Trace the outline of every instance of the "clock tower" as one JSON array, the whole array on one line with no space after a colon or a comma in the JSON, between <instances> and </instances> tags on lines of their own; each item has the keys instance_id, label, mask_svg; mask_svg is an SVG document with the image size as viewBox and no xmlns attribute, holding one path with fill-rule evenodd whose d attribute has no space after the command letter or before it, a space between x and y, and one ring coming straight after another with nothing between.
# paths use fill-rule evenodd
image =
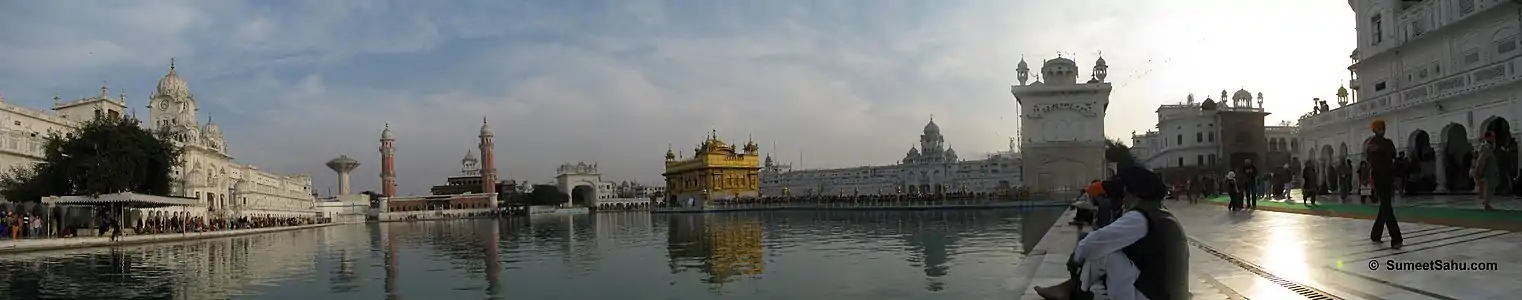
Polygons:
<instances>
[{"instance_id":1,"label":"clock tower","mask_svg":"<svg viewBox=\"0 0 1522 300\"><path fill-rule=\"evenodd\" d=\"M1020 154L1022 158L1022 180L1031 191L1042 192L1081 190L1092 180L1102 180L1107 166L1105 161L1106 139L1104 132L1104 122L1112 86L1106 80L1108 67L1103 58L1097 60L1090 79L1080 83L1076 63L1070 59L1060 57L1043 62L1040 77L1026 85L1030 75L1023 58L1017 70L1021 83L1012 87L1011 92L1019 104L1020 114Z\"/></svg>"},{"instance_id":2,"label":"clock tower","mask_svg":"<svg viewBox=\"0 0 1522 300\"><path fill-rule=\"evenodd\" d=\"M171 60L168 73L159 81L157 87L150 100L149 111L149 121L152 129L167 132L173 132L177 142L186 142L200 135L199 131L196 113L198 109L193 96L189 91L187 83L176 73L175 62Z\"/></svg>"}]
</instances>

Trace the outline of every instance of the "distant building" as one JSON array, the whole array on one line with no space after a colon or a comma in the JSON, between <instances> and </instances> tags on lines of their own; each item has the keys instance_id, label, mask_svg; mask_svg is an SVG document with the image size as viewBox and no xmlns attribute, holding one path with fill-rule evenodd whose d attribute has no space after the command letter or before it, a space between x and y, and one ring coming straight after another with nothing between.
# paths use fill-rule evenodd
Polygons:
<instances>
[{"instance_id":1,"label":"distant building","mask_svg":"<svg viewBox=\"0 0 1522 300\"><path fill-rule=\"evenodd\" d=\"M947 145L938 125L931 119L924 127L917 147L911 147L905 156L895 164L826 169L794 170L791 165L778 163L769 154L765 159L761 174L761 194L769 196L838 195L866 195L931 194L949 192L993 192L1021 185L1020 160L1013 151L999 152L978 160L962 160L953 148Z\"/></svg>"},{"instance_id":2,"label":"distant building","mask_svg":"<svg viewBox=\"0 0 1522 300\"><path fill-rule=\"evenodd\" d=\"M1189 95L1183 103L1162 105L1157 110L1158 119L1157 128L1142 134L1132 134L1132 151L1144 165L1156 171L1171 183L1181 183L1195 177L1222 178L1226 172L1236 168L1249 159L1264 172L1282 171L1293 162L1290 148L1299 146L1293 138L1294 126L1264 126L1264 119L1269 113L1263 110L1263 93L1254 94L1242 88L1229 95L1225 90L1221 90L1221 99L1231 98L1228 102L1207 98L1202 102L1196 102L1193 94Z\"/></svg>"}]
</instances>

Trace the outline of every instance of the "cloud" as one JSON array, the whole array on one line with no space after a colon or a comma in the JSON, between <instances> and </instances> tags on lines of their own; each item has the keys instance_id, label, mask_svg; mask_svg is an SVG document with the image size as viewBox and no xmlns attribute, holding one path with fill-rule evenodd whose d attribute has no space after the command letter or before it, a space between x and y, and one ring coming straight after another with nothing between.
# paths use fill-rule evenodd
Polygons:
<instances>
[{"instance_id":1,"label":"cloud","mask_svg":"<svg viewBox=\"0 0 1522 300\"><path fill-rule=\"evenodd\" d=\"M1118 87L1108 122L1111 136L1150 126L1154 116L1116 112L1147 111L1184 94L1265 81L1274 70L1200 75L1212 67L1174 55L1225 52L1197 40L1224 41L1226 50L1248 38L1193 29L1192 23L1229 22L1250 34L1284 29L1240 25L1263 20L1223 13L1231 7L1208 1L1117 2L1113 1L816 1L812 2L522 1L136 1L116 3L32 2L0 4L0 88L9 101L43 108L53 93L87 94L103 79L126 88L134 100L144 99L173 56L202 104L202 120L210 117L222 126L237 159L277 171L315 173L321 191L335 180L321 163L342 153L362 161L355 184L363 190L378 187L378 132L388 123L397 135L399 175L403 192L420 193L458 171L458 159L474 146L483 116L496 131L497 164L504 178L545 182L561 162L598 161L606 179L658 182L664 150L689 151L711 129L734 143L754 138L767 153L814 168L890 164L917 141L921 127L933 113L951 145L966 157L1004 149L1017 130L1015 104L1007 89L1022 56L1036 64L1060 51L1075 52L1082 68L1103 48ZM1307 66L1342 61L1350 47L1303 54L1334 57L1249 63L1259 68L1331 69L1271 88L1317 80L1332 87L1342 66ZM1258 34L1258 43L1292 39Z\"/></svg>"}]
</instances>

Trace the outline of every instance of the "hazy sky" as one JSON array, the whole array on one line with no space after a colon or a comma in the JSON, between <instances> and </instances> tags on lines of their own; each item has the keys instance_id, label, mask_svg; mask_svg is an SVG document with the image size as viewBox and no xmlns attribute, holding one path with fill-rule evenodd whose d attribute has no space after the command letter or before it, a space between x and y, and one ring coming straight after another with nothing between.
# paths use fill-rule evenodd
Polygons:
<instances>
[{"instance_id":1,"label":"hazy sky","mask_svg":"<svg viewBox=\"0 0 1522 300\"><path fill-rule=\"evenodd\" d=\"M102 81L109 81L114 96L123 87L139 112L172 57L200 102L202 120L209 115L222 127L235 157L268 170L314 173L318 190L327 190L337 180L321 163L344 153L362 161L354 179L358 190L378 188L378 132L389 121L397 137L400 190L419 194L459 171L459 159L474 146L481 117L489 117L497 135L497 162L502 178L547 182L562 162L599 161L605 180L658 181L668 143L688 152L713 128L726 140L742 143L751 135L766 152L810 168L891 164L907 151L932 113L952 146L968 159L1005 148L1018 129L1010 86L1022 55L1035 67L1063 51L1086 71L1102 50L1116 87L1106 124L1109 137L1123 137L1154 126L1156 105L1182 101L1190 92L1214 98L1224 89L1264 92L1273 123L1306 113L1311 97L1329 98L1347 76L1348 55L1354 46L1353 13L1343 1L1078 0L912 1L867 0L797 1L506 1L279 1L7 1L0 4L0 94L9 102L44 109L55 93L70 99L97 93Z\"/></svg>"}]
</instances>

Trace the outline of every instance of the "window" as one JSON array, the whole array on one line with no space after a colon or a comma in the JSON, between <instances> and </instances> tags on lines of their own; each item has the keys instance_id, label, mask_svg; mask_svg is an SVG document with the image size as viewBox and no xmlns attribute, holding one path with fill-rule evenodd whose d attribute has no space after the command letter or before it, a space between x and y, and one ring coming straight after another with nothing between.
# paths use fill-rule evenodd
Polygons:
<instances>
[{"instance_id":1,"label":"window","mask_svg":"<svg viewBox=\"0 0 1522 300\"><path fill-rule=\"evenodd\" d=\"M1467 15L1475 11L1475 4L1473 0L1457 0L1458 9L1460 16Z\"/></svg>"},{"instance_id":2,"label":"window","mask_svg":"<svg viewBox=\"0 0 1522 300\"><path fill-rule=\"evenodd\" d=\"M1178 157L1180 158L1177 158L1177 166L1182 167L1184 164L1184 160L1182 157Z\"/></svg>"},{"instance_id":3,"label":"window","mask_svg":"<svg viewBox=\"0 0 1522 300\"><path fill-rule=\"evenodd\" d=\"M1204 142L1204 138L1203 133L1196 133L1196 142L1199 143Z\"/></svg>"},{"instance_id":4,"label":"window","mask_svg":"<svg viewBox=\"0 0 1522 300\"><path fill-rule=\"evenodd\" d=\"M1176 137L1176 145L1183 145L1182 142L1182 134L1178 134ZM1181 157L1180 159L1182 159Z\"/></svg>"},{"instance_id":5,"label":"window","mask_svg":"<svg viewBox=\"0 0 1522 300\"><path fill-rule=\"evenodd\" d=\"M1382 15L1376 14L1370 18L1371 32L1371 45L1377 45L1381 43L1383 38L1382 21Z\"/></svg>"},{"instance_id":6,"label":"window","mask_svg":"<svg viewBox=\"0 0 1522 300\"><path fill-rule=\"evenodd\" d=\"M1496 43L1496 49L1498 54L1506 54L1512 52L1517 49L1518 45L1515 36L1511 36L1500 39Z\"/></svg>"},{"instance_id":7,"label":"window","mask_svg":"<svg viewBox=\"0 0 1522 300\"><path fill-rule=\"evenodd\" d=\"M1214 132L1210 132L1207 134L1208 142L1214 143L1216 139L1216 136Z\"/></svg>"},{"instance_id":8,"label":"window","mask_svg":"<svg viewBox=\"0 0 1522 300\"><path fill-rule=\"evenodd\" d=\"M1387 88L1387 86L1385 82L1379 82L1375 84L1375 90L1377 91L1381 91Z\"/></svg>"},{"instance_id":9,"label":"window","mask_svg":"<svg viewBox=\"0 0 1522 300\"><path fill-rule=\"evenodd\" d=\"M1426 79L1429 75L1429 69L1424 67L1419 70L1418 69L1417 75L1418 79Z\"/></svg>"},{"instance_id":10,"label":"window","mask_svg":"<svg viewBox=\"0 0 1522 300\"><path fill-rule=\"evenodd\" d=\"M1210 154L1208 160L1209 165L1214 166L1217 164L1217 160L1218 160L1217 156L1214 154Z\"/></svg>"},{"instance_id":11,"label":"window","mask_svg":"<svg viewBox=\"0 0 1522 300\"><path fill-rule=\"evenodd\" d=\"M1476 50L1468 50L1463 56L1463 60L1464 66L1472 66L1479 63L1481 58L1480 53Z\"/></svg>"},{"instance_id":12,"label":"window","mask_svg":"<svg viewBox=\"0 0 1522 300\"><path fill-rule=\"evenodd\" d=\"M1413 36L1419 36L1425 33L1426 28L1425 24L1425 19L1418 19L1410 22L1410 29Z\"/></svg>"},{"instance_id":13,"label":"window","mask_svg":"<svg viewBox=\"0 0 1522 300\"><path fill-rule=\"evenodd\" d=\"M1196 165L1201 166L1205 165L1205 157L1202 155L1197 155L1197 161Z\"/></svg>"}]
</instances>

